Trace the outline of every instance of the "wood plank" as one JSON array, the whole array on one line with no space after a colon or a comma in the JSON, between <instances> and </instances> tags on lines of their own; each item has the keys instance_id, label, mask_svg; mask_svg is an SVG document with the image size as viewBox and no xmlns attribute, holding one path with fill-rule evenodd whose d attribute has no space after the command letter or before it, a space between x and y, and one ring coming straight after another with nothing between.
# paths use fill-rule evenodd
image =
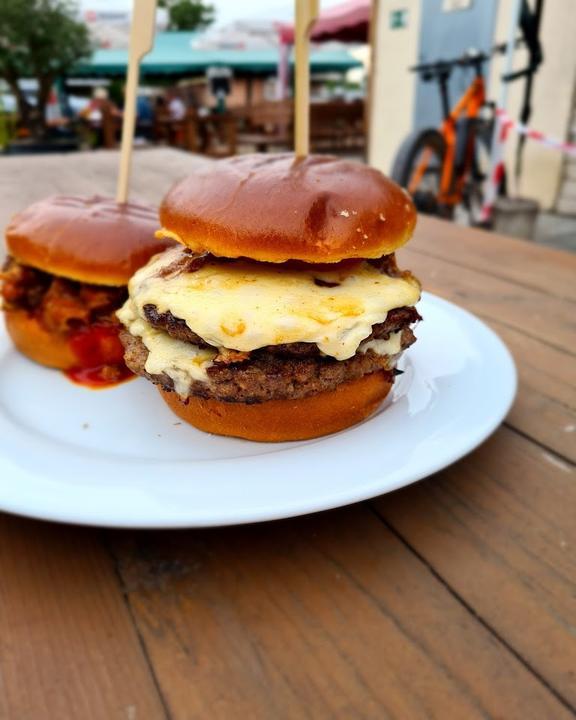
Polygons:
<instances>
[{"instance_id":1,"label":"wood plank","mask_svg":"<svg viewBox=\"0 0 576 720\"><path fill-rule=\"evenodd\" d=\"M576 463L576 360L571 356L492 320L488 322L506 343L515 358L519 375L519 387L517 396L507 421L513 427L571 461Z\"/></svg>"},{"instance_id":2,"label":"wood plank","mask_svg":"<svg viewBox=\"0 0 576 720\"><path fill-rule=\"evenodd\" d=\"M81 718L85 720L134 720L138 718L158 720L166 717L116 576L111 556L100 544L95 531L35 522L0 514L0 717L7 720L36 720L42 718Z\"/></svg>"},{"instance_id":3,"label":"wood plank","mask_svg":"<svg viewBox=\"0 0 576 720\"><path fill-rule=\"evenodd\" d=\"M559 719L573 717L548 689L482 626L365 505L286 522L208 531L132 535L118 534L113 538L131 606L174 720L250 718L286 720L347 718L380 719L444 718L470 720L477 718Z\"/></svg>"},{"instance_id":4,"label":"wood plank","mask_svg":"<svg viewBox=\"0 0 576 720\"><path fill-rule=\"evenodd\" d=\"M561 328L562 339L568 342L567 352L542 342L539 337L530 337L525 332L534 333L533 326L518 320L515 305L529 306L525 314L539 317L543 328L542 308L539 303L543 296L533 292L469 271L463 276L461 269L447 262L423 257L406 250L399 254L402 265L413 269L422 279L424 287L477 313L503 338L514 356L519 373L519 391L508 420L512 426L572 461L576 461L576 420L575 345L568 328ZM546 321L554 326L558 321L557 307L570 307L571 303L547 298L546 312L550 314ZM500 293L510 292L512 296L509 303L499 302ZM559 340L558 334L550 334L549 340ZM574 323L569 318L563 317L566 323ZM517 326L506 325L502 320Z\"/></svg>"},{"instance_id":5,"label":"wood plank","mask_svg":"<svg viewBox=\"0 0 576 720\"><path fill-rule=\"evenodd\" d=\"M508 420L517 429L572 461L576 461L576 376L575 369L576 334L569 331L574 321L565 315L574 304L548 298L537 292L518 287L473 271L463 271L449 262L424 257L404 249L399 255L401 266L412 268L422 280L425 288L459 304L480 315L504 340L514 356L519 374L518 394ZM541 330L546 329L549 341L566 341L566 352L542 342L540 338L527 335L535 332L534 323L525 322L527 317L536 318ZM553 329L559 322L558 315L563 313L560 335ZM524 312L518 313L516 307L524 307Z\"/></svg>"},{"instance_id":6,"label":"wood plank","mask_svg":"<svg viewBox=\"0 0 576 720\"><path fill-rule=\"evenodd\" d=\"M467 458L429 480L378 500L374 504L385 519L430 565L461 598L552 687L576 709L576 634L573 629L576 616L576 486L574 469L549 453L508 429L501 429L494 437Z\"/></svg>"},{"instance_id":7,"label":"wood plank","mask_svg":"<svg viewBox=\"0 0 576 720\"><path fill-rule=\"evenodd\" d=\"M517 285L469 268L455 265L451 261L424 255L404 247L398 254L400 267L411 269L421 280L425 289L451 300L484 317L492 319L524 333L537 340L548 343L571 354L575 354L574 339L576 335L576 303L558 299L535 290Z\"/></svg>"},{"instance_id":8,"label":"wood plank","mask_svg":"<svg viewBox=\"0 0 576 720\"><path fill-rule=\"evenodd\" d=\"M412 249L430 256L454 262L462 266L483 272L492 277L508 280L562 298L576 300L576 255L538 245L529 241L517 239L477 229L463 227L447 221L420 215L415 234L409 246Z\"/></svg>"}]
</instances>

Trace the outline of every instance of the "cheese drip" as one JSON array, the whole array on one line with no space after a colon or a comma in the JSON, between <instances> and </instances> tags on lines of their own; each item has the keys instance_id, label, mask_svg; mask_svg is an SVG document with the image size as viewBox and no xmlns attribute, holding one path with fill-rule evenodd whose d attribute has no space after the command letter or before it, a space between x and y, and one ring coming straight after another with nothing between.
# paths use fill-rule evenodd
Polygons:
<instances>
[{"instance_id":1,"label":"cheese drip","mask_svg":"<svg viewBox=\"0 0 576 720\"><path fill-rule=\"evenodd\" d=\"M182 396L187 396L192 381L206 382L208 378L206 370L211 364L218 351L205 348L173 338L167 334L152 327L144 320L138 316L133 302L129 299L117 313L118 318L132 335L140 338L149 352L145 365L145 369L148 373L156 375L164 374L172 379L175 391Z\"/></svg>"},{"instance_id":2,"label":"cheese drip","mask_svg":"<svg viewBox=\"0 0 576 720\"><path fill-rule=\"evenodd\" d=\"M134 275L129 284L129 293L139 317L144 318L144 305L154 305L160 313L170 312L211 345L247 352L269 345L302 342L315 343L322 353L340 360L352 357L375 324L383 322L390 309L413 305L420 299L420 287L415 279L390 278L368 263L362 263L347 271L320 271L282 268L252 261L223 262L213 259L194 272L162 275L162 270L177 261L184 251L179 247L160 254Z\"/></svg>"},{"instance_id":3,"label":"cheese drip","mask_svg":"<svg viewBox=\"0 0 576 720\"><path fill-rule=\"evenodd\" d=\"M402 330L394 333L391 333L388 339L374 339L361 343L357 351L365 353L370 350L379 355L384 356L388 355L391 356L395 355L401 352L401 346Z\"/></svg>"}]
</instances>

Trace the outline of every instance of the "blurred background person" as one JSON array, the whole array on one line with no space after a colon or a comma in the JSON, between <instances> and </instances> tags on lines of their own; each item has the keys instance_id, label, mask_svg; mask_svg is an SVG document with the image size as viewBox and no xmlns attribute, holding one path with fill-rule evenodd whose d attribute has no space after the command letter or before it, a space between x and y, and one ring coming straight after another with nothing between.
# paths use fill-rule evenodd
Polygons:
<instances>
[{"instance_id":1,"label":"blurred background person","mask_svg":"<svg viewBox=\"0 0 576 720\"><path fill-rule=\"evenodd\" d=\"M80 118L83 119L89 130L90 137L89 142L92 147L109 147L115 144L115 127L117 119L121 117L122 113L118 108L109 98L107 89L103 87L98 87L94 89L92 97L90 101L80 113Z\"/></svg>"},{"instance_id":2,"label":"blurred background person","mask_svg":"<svg viewBox=\"0 0 576 720\"><path fill-rule=\"evenodd\" d=\"M170 89L167 93L167 106L170 123L171 143L180 147L184 140L184 121L186 116L187 110L185 103L179 93L176 89Z\"/></svg>"}]
</instances>

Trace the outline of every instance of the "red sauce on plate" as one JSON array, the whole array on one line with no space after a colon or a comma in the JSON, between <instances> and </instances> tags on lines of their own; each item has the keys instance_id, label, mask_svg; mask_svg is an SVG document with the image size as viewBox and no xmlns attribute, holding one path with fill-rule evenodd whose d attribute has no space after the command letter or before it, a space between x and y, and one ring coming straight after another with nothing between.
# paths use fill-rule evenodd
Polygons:
<instances>
[{"instance_id":1,"label":"red sauce on plate","mask_svg":"<svg viewBox=\"0 0 576 720\"><path fill-rule=\"evenodd\" d=\"M115 325L93 325L75 332L70 339L70 346L78 361L78 365L66 371L66 376L74 382L94 389L110 387L135 377L123 362L124 349L119 338L119 327Z\"/></svg>"}]
</instances>

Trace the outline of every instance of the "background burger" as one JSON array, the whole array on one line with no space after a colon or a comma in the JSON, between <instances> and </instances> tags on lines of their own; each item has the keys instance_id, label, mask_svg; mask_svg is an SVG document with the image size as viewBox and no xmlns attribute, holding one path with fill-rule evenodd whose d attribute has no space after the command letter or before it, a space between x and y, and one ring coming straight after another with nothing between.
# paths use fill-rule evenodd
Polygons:
<instances>
[{"instance_id":1,"label":"background burger","mask_svg":"<svg viewBox=\"0 0 576 720\"><path fill-rule=\"evenodd\" d=\"M6 231L7 259L2 272L1 294L7 329L16 347L29 358L44 365L65 370L76 380L96 385L116 382L130 374L123 363L123 348L118 338L120 326L115 314L127 298L127 283L131 275L155 254L173 243L168 240L158 240L154 235L157 225L157 212L149 207L131 203L119 205L112 200L96 196L90 198L53 196L36 203L14 217Z\"/></svg>"},{"instance_id":2,"label":"background burger","mask_svg":"<svg viewBox=\"0 0 576 720\"><path fill-rule=\"evenodd\" d=\"M166 196L160 209L161 237L177 240L179 245L157 257L136 273L129 284L129 299L118 315L127 329L122 335L128 367L156 383L169 406L183 419L206 431L264 441L277 441L309 438L331 433L361 421L376 409L392 387L397 358L415 339L410 326L420 318L414 306L420 296L420 285L412 275L398 271L393 252L410 238L415 224L415 210L408 195L379 172L361 164L318 155L299 160L287 154L242 156L223 161L180 182Z\"/></svg>"}]
</instances>

